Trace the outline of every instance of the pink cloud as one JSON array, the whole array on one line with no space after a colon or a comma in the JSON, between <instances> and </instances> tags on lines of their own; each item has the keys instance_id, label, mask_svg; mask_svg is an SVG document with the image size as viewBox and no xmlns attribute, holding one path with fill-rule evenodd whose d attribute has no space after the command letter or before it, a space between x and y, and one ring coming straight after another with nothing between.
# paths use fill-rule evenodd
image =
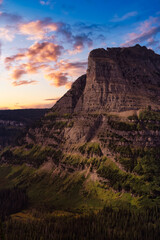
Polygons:
<instances>
[{"instance_id":1,"label":"pink cloud","mask_svg":"<svg viewBox=\"0 0 160 240\"><path fill-rule=\"evenodd\" d=\"M38 82L34 80L26 81L28 80L22 80L20 81L15 81L11 84L14 86L28 85L32 84L36 84Z\"/></svg>"},{"instance_id":2,"label":"pink cloud","mask_svg":"<svg viewBox=\"0 0 160 240\"><path fill-rule=\"evenodd\" d=\"M128 38L126 42L120 45L124 47L125 47L133 45L137 43L141 43L142 42L147 41L151 38L155 37L158 32L159 34L160 30L160 26L159 22L160 18L155 18L151 17L150 19L143 22L140 25L137 29L137 32L134 32L127 34L127 38Z\"/></svg>"},{"instance_id":3,"label":"pink cloud","mask_svg":"<svg viewBox=\"0 0 160 240\"><path fill-rule=\"evenodd\" d=\"M125 14L121 17L120 17L117 15L115 15L113 19L112 18L111 22L121 22L125 20L138 15L139 14L135 11L131 11L133 12L129 12Z\"/></svg>"},{"instance_id":4,"label":"pink cloud","mask_svg":"<svg viewBox=\"0 0 160 240\"><path fill-rule=\"evenodd\" d=\"M57 87L63 86L67 84L68 80L67 76L69 75L66 73L62 73L58 71L54 71L50 73L45 75L45 78L51 81L51 84Z\"/></svg>"},{"instance_id":5,"label":"pink cloud","mask_svg":"<svg viewBox=\"0 0 160 240\"><path fill-rule=\"evenodd\" d=\"M49 42L44 42L40 43L36 43L34 44L24 52L23 53L19 53L10 57L5 58L6 68L11 69L12 73L11 75L13 79L19 79L25 74L34 74L38 72L40 70L48 67L50 62L55 62L59 59L58 58L62 53L63 47ZM25 63L20 63L22 60L27 62Z\"/></svg>"},{"instance_id":6,"label":"pink cloud","mask_svg":"<svg viewBox=\"0 0 160 240\"><path fill-rule=\"evenodd\" d=\"M54 32L56 31L58 27L56 23L50 21L50 19L46 19L42 21L41 20L33 21L27 23L23 23L19 24L19 30L21 34L29 36L28 39L31 40L40 40L45 39L46 34L50 32Z\"/></svg>"}]
</instances>

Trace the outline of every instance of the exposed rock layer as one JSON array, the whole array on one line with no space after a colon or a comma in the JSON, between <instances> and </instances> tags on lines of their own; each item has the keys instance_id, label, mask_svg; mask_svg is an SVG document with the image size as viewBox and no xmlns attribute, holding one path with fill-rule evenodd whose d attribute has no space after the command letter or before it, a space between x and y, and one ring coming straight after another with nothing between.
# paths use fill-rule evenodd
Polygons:
<instances>
[{"instance_id":1,"label":"exposed rock layer","mask_svg":"<svg viewBox=\"0 0 160 240\"><path fill-rule=\"evenodd\" d=\"M60 113L87 112L119 112L144 108L150 105L154 109L160 109L160 56L147 48L136 45L137 46L126 48L121 48L95 49L89 53L87 75L81 77L73 84L71 89L57 102L53 108L53 110Z\"/></svg>"}]
</instances>

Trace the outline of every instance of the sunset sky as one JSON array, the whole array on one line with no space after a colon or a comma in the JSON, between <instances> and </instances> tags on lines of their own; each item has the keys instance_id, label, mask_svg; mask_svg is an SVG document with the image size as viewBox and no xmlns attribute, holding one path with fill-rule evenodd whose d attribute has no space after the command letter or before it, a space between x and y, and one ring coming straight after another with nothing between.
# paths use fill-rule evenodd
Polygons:
<instances>
[{"instance_id":1,"label":"sunset sky","mask_svg":"<svg viewBox=\"0 0 160 240\"><path fill-rule=\"evenodd\" d=\"M118 0L113 1L105 0L69 0L67 1L61 0L0 0L0 52L1 56L0 73L0 109L36 108L51 107L70 87L72 82L78 77L86 72L88 54L93 48L122 47L131 46L138 43L152 49L159 54L160 52L160 5L159 0L134 0L136 1Z\"/></svg>"}]
</instances>

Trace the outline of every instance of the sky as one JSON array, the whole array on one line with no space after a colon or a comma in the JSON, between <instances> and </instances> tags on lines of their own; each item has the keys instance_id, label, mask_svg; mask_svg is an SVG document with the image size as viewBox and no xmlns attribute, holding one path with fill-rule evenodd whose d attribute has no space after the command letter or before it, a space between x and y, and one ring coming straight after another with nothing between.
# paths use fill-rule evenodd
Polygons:
<instances>
[{"instance_id":1,"label":"sky","mask_svg":"<svg viewBox=\"0 0 160 240\"><path fill-rule=\"evenodd\" d=\"M0 0L0 109L42 108L48 108L54 105L57 100L70 88L73 81L86 72L88 55L91 50L95 48L120 47L125 47L132 46L136 44L144 45L149 48L153 49L156 53L160 54L160 4L159 0L138 0L133 1L121 0L117 0L113 1L109 0L64 0Z\"/></svg>"}]
</instances>

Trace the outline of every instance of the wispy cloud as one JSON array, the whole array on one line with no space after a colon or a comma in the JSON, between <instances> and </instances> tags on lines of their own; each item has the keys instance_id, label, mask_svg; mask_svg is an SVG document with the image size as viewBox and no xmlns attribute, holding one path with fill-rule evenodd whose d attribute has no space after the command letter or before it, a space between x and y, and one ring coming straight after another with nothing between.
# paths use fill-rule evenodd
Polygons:
<instances>
[{"instance_id":1,"label":"wispy cloud","mask_svg":"<svg viewBox=\"0 0 160 240\"><path fill-rule=\"evenodd\" d=\"M50 6L52 9L54 7L55 3L53 0L41 0L39 1L42 6Z\"/></svg>"},{"instance_id":2,"label":"wispy cloud","mask_svg":"<svg viewBox=\"0 0 160 240\"><path fill-rule=\"evenodd\" d=\"M133 45L137 43L141 43L146 41L147 42L153 44L155 36L160 32L160 18L157 17L155 18L152 17L147 20L141 23L140 24L136 30L136 32L134 32L127 34L127 38L126 42L121 45L122 46L129 46Z\"/></svg>"},{"instance_id":3,"label":"wispy cloud","mask_svg":"<svg viewBox=\"0 0 160 240\"><path fill-rule=\"evenodd\" d=\"M0 39L6 40L11 42L14 38L15 36L14 31L10 30L12 29L6 29L8 28L1 27L0 30Z\"/></svg>"},{"instance_id":4,"label":"wispy cloud","mask_svg":"<svg viewBox=\"0 0 160 240\"><path fill-rule=\"evenodd\" d=\"M4 3L3 2L3 0L0 0L0 4Z\"/></svg>"},{"instance_id":5,"label":"wispy cloud","mask_svg":"<svg viewBox=\"0 0 160 240\"><path fill-rule=\"evenodd\" d=\"M121 22L128 19L132 17L134 17L138 15L138 12L136 11L131 11L133 12L129 12L120 17L117 15L114 16L112 20L111 18L111 22Z\"/></svg>"},{"instance_id":6,"label":"wispy cloud","mask_svg":"<svg viewBox=\"0 0 160 240\"><path fill-rule=\"evenodd\" d=\"M59 98L55 98L43 99L46 101L56 101L60 99L60 96Z\"/></svg>"},{"instance_id":7,"label":"wispy cloud","mask_svg":"<svg viewBox=\"0 0 160 240\"><path fill-rule=\"evenodd\" d=\"M33 84L31 85L36 84L37 84L37 81L33 80L28 81L26 80L23 80L19 81L15 81L11 84L14 86L18 86L27 85Z\"/></svg>"},{"instance_id":8,"label":"wispy cloud","mask_svg":"<svg viewBox=\"0 0 160 240\"><path fill-rule=\"evenodd\" d=\"M22 17L20 15L16 14L8 13L9 12L0 11L0 18L1 22L2 20L7 22L11 24L20 22L21 20L22 22Z\"/></svg>"},{"instance_id":9,"label":"wispy cloud","mask_svg":"<svg viewBox=\"0 0 160 240\"><path fill-rule=\"evenodd\" d=\"M78 77L82 72L84 73L86 69L87 62L69 62L65 60L61 60L57 61L62 54L63 50L64 50L62 46L49 42L43 42L41 43L35 43L29 48L22 52L12 56L6 58L5 61L6 66L11 72L11 78L14 79L14 86L22 85L22 82L20 80L24 75L31 74L35 74L42 70L43 70L45 78L50 81L50 84L58 87L66 85L67 89L71 85L70 81L71 77ZM24 85L28 83L23 81Z\"/></svg>"}]
</instances>

